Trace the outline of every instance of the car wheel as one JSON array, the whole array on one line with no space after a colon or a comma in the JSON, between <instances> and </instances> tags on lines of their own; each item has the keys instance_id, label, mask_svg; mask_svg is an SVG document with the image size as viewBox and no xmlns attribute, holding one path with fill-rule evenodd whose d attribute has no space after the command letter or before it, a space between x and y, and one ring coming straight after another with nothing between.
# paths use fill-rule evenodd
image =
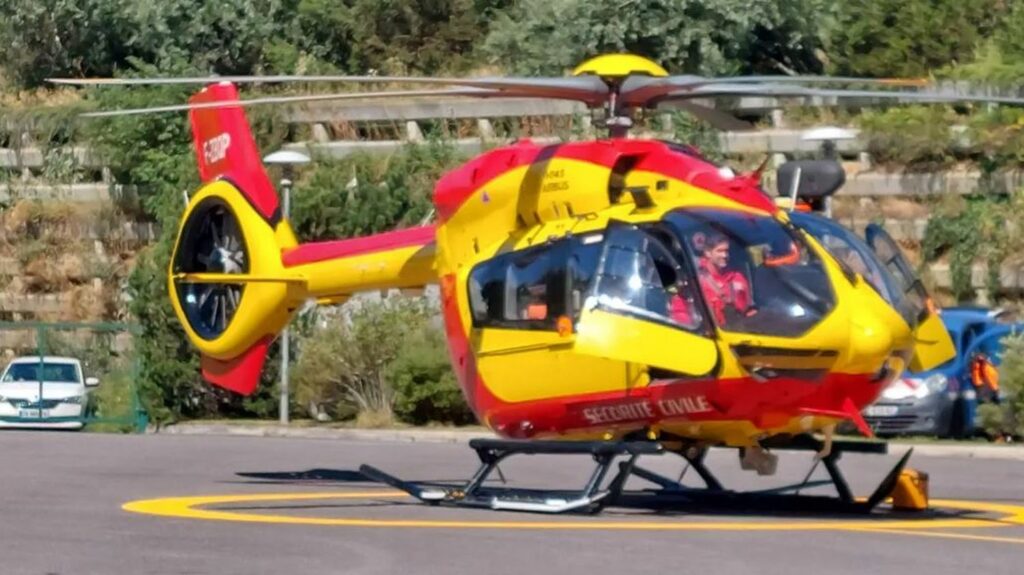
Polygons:
<instances>
[{"instance_id":1,"label":"car wheel","mask_svg":"<svg viewBox=\"0 0 1024 575\"><path fill-rule=\"evenodd\" d=\"M945 434L941 434L941 437L946 437L954 439L959 439L963 438L965 431L964 403L962 399L958 398L954 402L951 415L949 419L949 424Z\"/></svg>"}]
</instances>

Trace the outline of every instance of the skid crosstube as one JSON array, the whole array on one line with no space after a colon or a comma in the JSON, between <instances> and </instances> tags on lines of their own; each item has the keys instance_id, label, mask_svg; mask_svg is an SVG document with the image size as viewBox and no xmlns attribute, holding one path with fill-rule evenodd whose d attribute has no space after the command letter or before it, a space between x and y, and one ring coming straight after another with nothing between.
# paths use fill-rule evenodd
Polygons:
<instances>
[{"instance_id":1,"label":"skid crosstube","mask_svg":"<svg viewBox=\"0 0 1024 575\"><path fill-rule=\"evenodd\" d=\"M835 441L828 455L818 459L801 483L761 491L739 492L726 489L703 462L709 449L677 442L631 441L595 442L474 439L469 444L480 458L480 467L463 486L436 485L405 481L368 465L361 466L360 471L367 478L399 489L426 503L452 506L545 513L596 512L613 503L652 508L681 507L708 507L733 509L841 513L868 513L891 493L912 452L908 451L891 470L869 498L859 501L853 496L837 464L842 452L887 453L887 444L879 442ZM596 466L582 489L571 491L544 490L490 486L484 484L496 470L504 483L499 464L511 455L591 455ZM688 463L683 475L692 468L705 485L697 488L681 484L683 476L673 479L648 470L635 464L641 455L659 455L667 452L676 454ZM796 436L783 441L765 442L762 446L774 449L820 451L825 444L810 436ZM655 485L656 489L629 491L624 490L627 479L635 477ZM805 495L801 490L823 485L833 485L837 496ZM820 463L830 478L812 481L811 476ZM616 474L604 485L617 460Z\"/></svg>"}]
</instances>

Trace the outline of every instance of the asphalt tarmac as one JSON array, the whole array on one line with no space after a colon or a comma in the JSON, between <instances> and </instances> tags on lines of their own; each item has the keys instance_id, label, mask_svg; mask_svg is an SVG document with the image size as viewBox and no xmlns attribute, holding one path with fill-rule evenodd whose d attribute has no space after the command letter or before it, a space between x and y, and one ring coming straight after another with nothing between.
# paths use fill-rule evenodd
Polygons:
<instances>
[{"instance_id":1,"label":"asphalt tarmac","mask_svg":"<svg viewBox=\"0 0 1024 575\"><path fill-rule=\"evenodd\" d=\"M1024 461L914 456L911 466L929 473L931 498L950 501L926 516L814 517L772 513L661 511L611 508L598 516L547 517L534 514L429 507L364 480L355 470L365 462L410 479L456 481L475 471L476 456L464 445L277 438L151 435L140 436L4 431L0 435L0 574L222 574L305 573L423 574L479 573L492 574L773 573L858 573L944 574L1017 572L1024 557ZM581 485L592 466L586 456L533 456L501 465L511 484L567 488ZM734 452L712 452L708 462L728 487L763 488L803 478L810 464L810 453L782 454L778 477L764 478L740 470ZM855 493L866 496L900 454L882 456L846 454L841 463ZM644 465L675 476L683 469L677 457L651 457Z\"/></svg>"}]
</instances>

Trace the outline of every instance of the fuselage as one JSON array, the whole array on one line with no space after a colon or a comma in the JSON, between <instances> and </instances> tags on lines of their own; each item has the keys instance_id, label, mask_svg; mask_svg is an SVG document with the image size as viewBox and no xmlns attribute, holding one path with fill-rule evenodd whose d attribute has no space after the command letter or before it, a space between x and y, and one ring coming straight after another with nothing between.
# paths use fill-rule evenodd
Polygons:
<instances>
[{"instance_id":1,"label":"fuselage","mask_svg":"<svg viewBox=\"0 0 1024 575\"><path fill-rule=\"evenodd\" d=\"M468 401L483 423L507 437L608 437L644 430L726 445L751 445L765 436L820 430L872 402L912 355L911 326L876 288L839 262L811 236L794 227L753 178L735 175L706 161L690 148L654 141L617 139L540 147L527 142L488 152L445 176L437 185L436 263L452 362ZM727 239L727 263L715 269L700 245L710 238ZM736 294L715 293L735 287L745 293L744 309L738 309Z\"/></svg>"}]
</instances>

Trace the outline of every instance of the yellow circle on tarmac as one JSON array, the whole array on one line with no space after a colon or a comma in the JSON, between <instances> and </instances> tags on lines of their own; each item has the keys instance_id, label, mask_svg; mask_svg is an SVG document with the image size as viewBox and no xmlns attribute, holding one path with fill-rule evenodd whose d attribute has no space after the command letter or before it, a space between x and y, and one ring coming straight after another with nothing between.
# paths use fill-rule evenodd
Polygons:
<instances>
[{"instance_id":1,"label":"yellow circle on tarmac","mask_svg":"<svg viewBox=\"0 0 1024 575\"><path fill-rule=\"evenodd\" d=\"M403 491L378 491L227 495L166 498L134 501L122 505L125 511L166 517L254 523L384 528L580 530L774 531L842 530L902 533L941 529L1024 526L1024 505L952 500L933 500L932 504L939 508L995 514L997 518L975 519L963 518L900 520L863 519L828 521L819 520L761 521L694 521L564 520L543 521L499 520L439 520L311 517L242 512L207 508L218 505L278 501L283 502L342 499L364 499L408 497ZM984 537L951 533L934 533L938 536L980 539ZM1011 539L1007 541L1024 543L1024 539ZM994 540L1007 538L988 538Z\"/></svg>"}]
</instances>

